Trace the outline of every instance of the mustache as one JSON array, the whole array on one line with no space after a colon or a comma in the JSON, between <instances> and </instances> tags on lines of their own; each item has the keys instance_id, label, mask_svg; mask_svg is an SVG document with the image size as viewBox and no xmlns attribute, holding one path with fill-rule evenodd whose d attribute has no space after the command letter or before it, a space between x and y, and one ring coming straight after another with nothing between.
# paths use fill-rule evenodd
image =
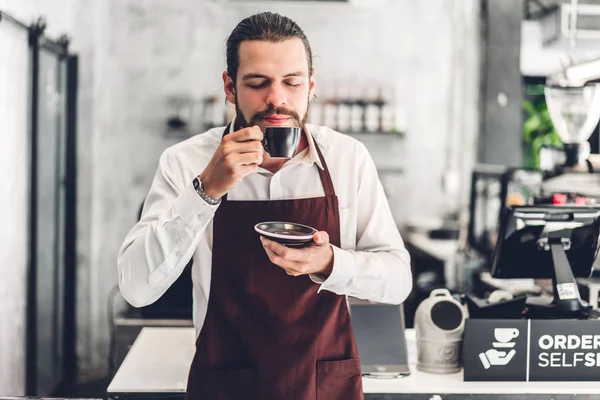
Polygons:
<instances>
[{"instance_id":1,"label":"mustache","mask_svg":"<svg viewBox=\"0 0 600 400\"><path fill-rule=\"evenodd\" d=\"M290 117L295 120L296 123L300 124L300 116L295 111L287 109L283 107L275 107L271 105L264 110L258 112L253 115L249 121L249 125L251 126L255 125L258 120L263 119L269 117L273 115L285 115Z\"/></svg>"}]
</instances>

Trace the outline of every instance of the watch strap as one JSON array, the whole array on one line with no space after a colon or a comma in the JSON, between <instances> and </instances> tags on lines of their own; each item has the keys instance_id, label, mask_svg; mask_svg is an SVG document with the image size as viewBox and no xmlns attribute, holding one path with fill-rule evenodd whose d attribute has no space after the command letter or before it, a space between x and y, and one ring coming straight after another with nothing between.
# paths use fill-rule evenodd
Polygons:
<instances>
[{"instance_id":1,"label":"watch strap","mask_svg":"<svg viewBox=\"0 0 600 400\"><path fill-rule=\"evenodd\" d=\"M214 199L205 193L202 187L202 183L198 177L196 177L193 181L193 185L195 190L200 197L207 203L211 205L217 205L221 203L220 199L218 200Z\"/></svg>"}]
</instances>

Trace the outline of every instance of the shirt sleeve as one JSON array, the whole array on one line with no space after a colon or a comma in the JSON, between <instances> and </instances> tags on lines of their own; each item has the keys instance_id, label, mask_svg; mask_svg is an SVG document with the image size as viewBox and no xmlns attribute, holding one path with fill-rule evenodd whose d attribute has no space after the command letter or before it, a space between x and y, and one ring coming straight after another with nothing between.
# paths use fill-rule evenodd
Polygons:
<instances>
[{"instance_id":1,"label":"shirt sleeve","mask_svg":"<svg viewBox=\"0 0 600 400\"><path fill-rule=\"evenodd\" d=\"M357 227L341 227L341 229L356 229L356 250L345 250L332 245L334 256L333 272L326 278L315 275L310 276L313 281L320 284L318 291L327 290L340 295L345 295L381 303L398 304L405 300L412 290L412 276L410 262L410 256L398 231L374 163L366 148L361 144L363 151L357 190Z\"/></svg>"},{"instance_id":2,"label":"shirt sleeve","mask_svg":"<svg viewBox=\"0 0 600 400\"><path fill-rule=\"evenodd\" d=\"M166 151L160 158L159 165L148 195L145 201L141 218L128 234L118 254L117 264L119 288L126 301L135 307L145 306L158 300L182 272L190 260L207 226L214 216L218 205L213 206L204 201L196 192L191 181L177 184L182 178L177 179L177 164Z\"/></svg>"}]
</instances>

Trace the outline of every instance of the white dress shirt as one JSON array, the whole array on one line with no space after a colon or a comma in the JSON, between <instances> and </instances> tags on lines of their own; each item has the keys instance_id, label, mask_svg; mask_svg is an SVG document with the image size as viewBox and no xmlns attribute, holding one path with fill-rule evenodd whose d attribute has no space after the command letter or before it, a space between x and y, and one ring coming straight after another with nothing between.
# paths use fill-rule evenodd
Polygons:
<instances>
[{"instance_id":1,"label":"white dress shirt","mask_svg":"<svg viewBox=\"0 0 600 400\"><path fill-rule=\"evenodd\" d=\"M274 174L260 167L228 192L228 201L276 200L297 199L324 196L324 191L317 168L322 168L314 142L318 143L329 170L338 199L341 229L341 249L333 245L334 261L332 274L325 279L314 275L309 276L319 289L382 303L400 304L408 295L412 287L410 258L395 224L372 158L363 144L355 139L322 126L308 125L307 148L286 162L280 170ZM128 234L118 254L118 279L121 293L132 306L141 307L155 302L180 275L187 264L193 258L192 272L194 308L194 325L198 335L207 312L211 279L213 231L213 217L218 206L211 206L198 195L192 185L193 179L202 173L221 141L225 127L218 127L181 142L165 150L159 161L158 169L143 208L141 219Z\"/></svg>"}]
</instances>

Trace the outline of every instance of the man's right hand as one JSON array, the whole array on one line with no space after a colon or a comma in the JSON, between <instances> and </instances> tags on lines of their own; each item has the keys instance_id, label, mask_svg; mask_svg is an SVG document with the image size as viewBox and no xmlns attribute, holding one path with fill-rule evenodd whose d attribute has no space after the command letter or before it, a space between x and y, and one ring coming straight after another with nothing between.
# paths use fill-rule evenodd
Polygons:
<instances>
[{"instance_id":1,"label":"man's right hand","mask_svg":"<svg viewBox=\"0 0 600 400\"><path fill-rule=\"evenodd\" d=\"M261 130L258 126L253 126L225 135L221 143L205 169L199 176L204 192L213 199L218 200L237 184L241 182L244 177L256 171L257 167L262 163L264 149L262 145L263 134Z\"/></svg>"}]
</instances>

